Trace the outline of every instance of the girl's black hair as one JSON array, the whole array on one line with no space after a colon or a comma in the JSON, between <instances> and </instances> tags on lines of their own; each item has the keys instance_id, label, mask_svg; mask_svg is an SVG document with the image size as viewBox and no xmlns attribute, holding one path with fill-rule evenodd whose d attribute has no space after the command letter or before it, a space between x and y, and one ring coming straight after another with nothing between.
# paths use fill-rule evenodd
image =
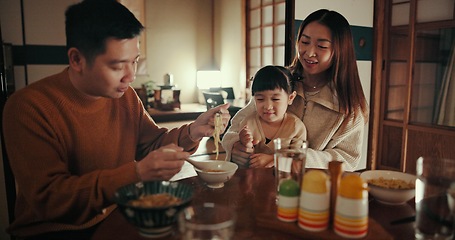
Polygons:
<instances>
[{"instance_id":1,"label":"girl's black hair","mask_svg":"<svg viewBox=\"0 0 455 240\"><path fill-rule=\"evenodd\" d=\"M254 96L256 92L263 91L278 89L283 89L287 94L291 94L293 90L291 83L292 76L290 72L287 68L280 66L275 66L269 65L260 69L255 75L253 79L252 86L252 95Z\"/></svg>"}]
</instances>

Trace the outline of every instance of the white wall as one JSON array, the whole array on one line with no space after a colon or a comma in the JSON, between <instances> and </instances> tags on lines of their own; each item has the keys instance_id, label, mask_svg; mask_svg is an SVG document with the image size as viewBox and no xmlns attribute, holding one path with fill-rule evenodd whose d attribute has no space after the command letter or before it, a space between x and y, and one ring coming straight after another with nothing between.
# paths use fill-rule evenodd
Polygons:
<instances>
[{"instance_id":1,"label":"white wall","mask_svg":"<svg viewBox=\"0 0 455 240\"><path fill-rule=\"evenodd\" d=\"M320 0L316 1L310 0L295 0L295 18L300 20L304 19L313 11L323 8L336 11L343 15L351 25L367 27L373 27L374 0L339 0L335 1L331 0ZM357 61L360 77L365 96L370 104L371 79L372 61ZM362 157L361 163L359 164L358 169L362 169L366 168L368 143L368 124L365 128L365 132L363 144Z\"/></svg>"},{"instance_id":2,"label":"white wall","mask_svg":"<svg viewBox=\"0 0 455 240\"><path fill-rule=\"evenodd\" d=\"M242 98L245 96L246 80L246 68L245 32L243 14L242 0L223 0L221 1L215 1L216 12L216 16L219 16L219 27L215 28L222 30L214 32L218 35L219 39L215 38L217 44L215 50L215 60L220 63L220 68L222 75L222 87L233 87L237 98Z\"/></svg>"},{"instance_id":3,"label":"white wall","mask_svg":"<svg viewBox=\"0 0 455 240\"><path fill-rule=\"evenodd\" d=\"M190 0L186 1L172 0L163 1L161 0L146 0L146 30L147 52L147 66L148 76L145 80L153 80L159 85L163 85L163 78L166 73L170 73L174 75L174 82L181 90L180 98L181 102L196 102L196 72L199 66L199 62L204 65L210 63L211 51L211 13L210 0ZM143 77L139 76L134 86L142 82Z\"/></svg>"},{"instance_id":4,"label":"white wall","mask_svg":"<svg viewBox=\"0 0 455 240\"><path fill-rule=\"evenodd\" d=\"M244 53L242 29L242 0L222 0L218 1L206 0L146 0L146 28L147 50L147 75L139 76L133 86L139 87L141 83L151 80L155 81L157 85L162 85L165 73L170 73L174 74L174 82L181 90L180 99L182 103L198 102L198 95L196 84L196 70L218 69L222 74L222 86L226 87L231 86L239 93L242 85L244 87ZM212 19L212 2L215 10L214 21ZM212 37L215 41L212 47ZM214 31L212 36L212 22Z\"/></svg>"}]
</instances>

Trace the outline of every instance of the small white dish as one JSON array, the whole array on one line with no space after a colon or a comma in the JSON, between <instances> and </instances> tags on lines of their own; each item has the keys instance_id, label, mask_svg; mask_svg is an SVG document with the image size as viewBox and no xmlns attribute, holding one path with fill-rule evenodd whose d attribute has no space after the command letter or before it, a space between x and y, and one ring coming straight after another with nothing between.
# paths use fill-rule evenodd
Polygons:
<instances>
[{"instance_id":1,"label":"small white dish","mask_svg":"<svg viewBox=\"0 0 455 240\"><path fill-rule=\"evenodd\" d=\"M210 160L204 162L203 170L196 168L194 169L198 175L206 184L210 188L220 188L224 187L224 183L230 180L238 168L238 165L234 163L226 161L214 160Z\"/></svg>"}]
</instances>

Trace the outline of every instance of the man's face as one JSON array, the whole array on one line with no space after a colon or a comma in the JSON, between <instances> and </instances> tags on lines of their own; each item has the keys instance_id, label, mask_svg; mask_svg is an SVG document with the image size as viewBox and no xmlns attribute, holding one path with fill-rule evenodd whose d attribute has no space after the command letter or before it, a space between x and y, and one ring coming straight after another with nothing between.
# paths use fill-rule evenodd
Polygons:
<instances>
[{"instance_id":1,"label":"man's face","mask_svg":"<svg viewBox=\"0 0 455 240\"><path fill-rule=\"evenodd\" d=\"M128 39L116 39L112 38L106 40L106 50L103 54L96 56L92 64L86 64L82 70L81 90L88 95L94 97L119 98L128 90L130 83L134 82L139 56L139 51L138 38Z\"/></svg>"}]
</instances>

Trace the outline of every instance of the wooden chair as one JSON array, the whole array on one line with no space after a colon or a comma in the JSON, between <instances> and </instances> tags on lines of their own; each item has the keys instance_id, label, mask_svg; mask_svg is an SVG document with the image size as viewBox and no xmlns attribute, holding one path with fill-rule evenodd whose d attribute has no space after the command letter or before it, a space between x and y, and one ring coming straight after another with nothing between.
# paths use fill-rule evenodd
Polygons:
<instances>
[{"instance_id":1,"label":"wooden chair","mask_svg":"<svg viewBox=\"0 0 455 240\"><path fill-rule=\"evenodd\" d=\"M2 153L4 176L5 180L6 196L8 212L8 217L10 224L14 219L14 213L16 197L16 184L13 172L12 172L6 150L4 142L3 129L0 134L1 136L1 141ZM0 124L2 124L2 121L0 121Z\"/></svg>"}]
</instances>

